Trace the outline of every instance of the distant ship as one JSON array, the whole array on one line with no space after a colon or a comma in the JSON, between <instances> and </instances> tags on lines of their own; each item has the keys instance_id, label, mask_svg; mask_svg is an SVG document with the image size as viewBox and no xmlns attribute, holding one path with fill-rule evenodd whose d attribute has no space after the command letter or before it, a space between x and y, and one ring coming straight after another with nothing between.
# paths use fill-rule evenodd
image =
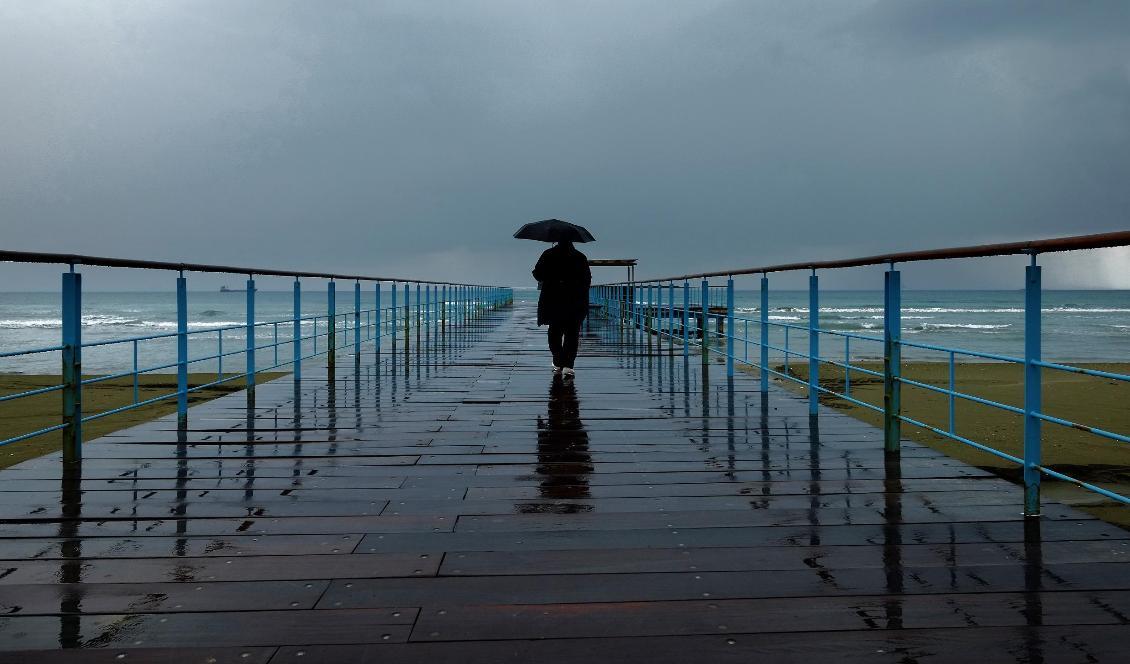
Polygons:
<instances>
[{"instance_id":1,"label":"distant ship","mask_svg":"<svg viewBox=\"0 0 1130 664\"><path fill-rule=\"evenodd\" d=\"M225 293L243 293L247 292L246 289L232 289L225 286L220 286L220 292Z\"/></svg>"}]
</instances>

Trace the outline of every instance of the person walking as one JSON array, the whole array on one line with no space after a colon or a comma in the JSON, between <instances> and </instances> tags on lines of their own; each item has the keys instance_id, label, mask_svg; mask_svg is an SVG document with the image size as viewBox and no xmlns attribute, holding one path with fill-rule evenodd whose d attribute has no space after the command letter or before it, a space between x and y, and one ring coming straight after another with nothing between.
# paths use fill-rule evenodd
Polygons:
<instances>
[{"instance_id":1,"label":"person walking","mask_svg":"<svg viewBox=\"0 0 1130 664\"><path fill-rule=\"evenodd\" d=\"M541 255L533 270L533 276L539 283L541 291L538 304L537 325L548 325L548 341L553 360L553 372L571 380L575 375L574 364L578 351L581 326L588 313L588 298L591 276L587 257L573 246L572 241L559 241Z\"/></svg>"}]
</instances>

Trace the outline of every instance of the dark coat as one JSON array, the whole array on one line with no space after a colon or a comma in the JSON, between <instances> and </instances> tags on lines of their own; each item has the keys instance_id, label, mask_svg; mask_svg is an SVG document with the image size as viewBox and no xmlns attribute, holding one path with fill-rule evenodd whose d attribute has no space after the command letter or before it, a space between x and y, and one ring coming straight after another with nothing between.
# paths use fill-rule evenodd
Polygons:
<instances>
[{"instance_id":1,"label":"dark coat","mask_svg":"<svg viewBox=\"0 0 1130 664\"><path fill-rule=\"evenodd\" d=\"M588 298L591 276L587 257L570 244L558 244L543 252L533 271L534 277L540 282L541 288L538 306L538 325L556 324L561 325L580 324L588 314Z\"/></svg>"}]
</instances>

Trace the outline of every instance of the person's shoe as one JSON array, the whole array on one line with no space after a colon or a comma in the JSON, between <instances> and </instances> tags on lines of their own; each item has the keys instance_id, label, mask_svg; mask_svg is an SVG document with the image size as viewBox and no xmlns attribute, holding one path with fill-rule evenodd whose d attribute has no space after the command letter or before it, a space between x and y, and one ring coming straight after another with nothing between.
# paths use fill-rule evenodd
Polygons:
<instances>
[{"instance_id":1,"label":"person's shoe","mask_svg":"<svg viewBox=\"0 0 1130 664\"><path fill-rule=\"evenodd\" d=\"M560 375L562 372L562 368L556 365L553 365L553 374L556 375Z\"/></svg>"},{"instance_id":2,"label":"person's shoe","mask_svg":"<svg viewBox=\"0 0 1130 664\"><path fill-rule=\"evenodd\" d=\"M575 378L575 370L572 368L565 367L567 368L562 369L562 373L563 377L567 379L571 379Z\"/></svg>"}]
</instances>

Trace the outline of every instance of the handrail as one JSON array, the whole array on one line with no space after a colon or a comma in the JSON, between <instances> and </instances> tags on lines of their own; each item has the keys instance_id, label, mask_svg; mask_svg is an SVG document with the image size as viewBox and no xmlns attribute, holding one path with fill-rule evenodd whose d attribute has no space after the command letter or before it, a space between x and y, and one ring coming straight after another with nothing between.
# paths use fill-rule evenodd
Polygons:
<instances>
[{"instance_id":1,"label":"handrail","mask_svg":"<svg viewBox=\"0 0 1130 664\"><path fill-rule=\"evenodd\" d=\"M264 276L301 277L349 281L384 282L405 282L438 285L493 287L489 285L457 282L345 274L215 265L211 264L185 263L128 259L72 254L0 250L0 262L7 262L76 265L148 269L157 269L188 272L240 274Z\"/></svg>"},{"instance_id":2,"label":"handrail","mask_svg":"<svg viewBox=\"0 0 1130 664\"><path fill-rule=\"evenodd\" d=\"M508 287L337 273L239 267L193 263L177 263L69 254L0 250L0 262L59 264L70 266L62 272L61 346L0 352L0 359L49 352L61 353L60 383L0 396L0 404L58 391L62 396L62 424L0 440L1 446L55 431L62 431L64 463L81 462L82 423L175 398L178 431L187 428L189 394L204 387L189 385L189 368L206 361L215 363L217 379L207 386L245 378L249 403L253 403L257 374L289 366L296 385L300 385L303 361L324 355L327 381L334 384L337 352L353 347L356 366L360 367L363 344L371 345L368 351L379 368L382 354L396 362L398 338L402 343L405 372L410 364L409 346L415 346L418 365L422 348L431 353L460 342L488 312L513 303L513 291ZM176 273L176 331L83 342L82 271L75 268L81 266L172 271ZM187 272L247 274L245 323L189 330ZM256 320L256 275L294 277L292 314L283 320ZM132 376L132 402L96 413L83 413L81 395L83 386ZM132 352L132 368L84 378L81 359L83 349L124 346ZM327 312L323 315L303 315L301 300L303 278L325 279ZM140 376L175 369L176 391L142 400ZM139 356L140 343L176 340L175 357L155 358L142 365ZM337 310L337 280L354 282L352 312ZM196 357L192 350L206 340L202 335L215 335L215 353ZM237 356L245 358L240 373L225 377L224 359ZM224 351L225 332L245 331L243 343ZM370 283L375 306L362 308L362 281ZM270 344L256 341L261 331L274 335ZM386 336L393 342L391 352L382 352L381 343ZM256 353L265 351L270 359L266 364L256 362ZM280 338L279 325L291 327L289 338ZM290 345L292 357L280 356L279 348ZM391 296L391 306L382 305L382 291ZM305 335L302 328L311 321L314 332ZM403 303L397 301L403 283ZM415 298L411 295L410 284L415 284ZM324 331L317 328L324 319ZM415 330L415 343L409 340Z\"/></svg>"},{"instance_id":3,"label":"handrail","mask_svg":"<svg viewBox=\"0 0 1130 664\"><path fill-rule=\"evenodd\" d=\"M598 285L589 292L604 317L619 321L631 345L646 343L650 354L653 342L673 356L677 340L686 363L692 346L698 348L705 372L712 356L725 360L727 378L734 376L736 363L758 369L761 394L768 394L770 377L806 388L810 415L818 415L820 396L843 400L883 415L883 451L887 460L898 457L902 444L903 423L1020 465L1023 472L1024 516L1040 516L1040 482L1043 475L1071 483L1124 505L1130 505L1130 494L1124 495L1047 468L1043 461L1042 426L1048 424L1083 432L1111 444L1130 444L1130 433L1050 414L1043 402L1042 370L1076 373L1130 385L1130 374L1047 361L1042 358L1042 269L1036 258L1043 253L1130 245L1130 230L1102 234L889 254L853 259L790 264ZM904 340L902 336L902 291L899 262L996 256L1027 253L1030 259L1024 269L1023 309L1023 357ZM882 300L882 337L861 335L820 326L819 270L862 266L884 264ZM1006 363L1023 368L1023 404L1014 405L974 395L957 388L956 369L958 356ZM957 433L957 403L974 404L1024 418L1019 438L1023 456L1009 453ZM770 320L769 271L813 270L808 279L807 324L792 324ZM948 355L948 380L942 379L946 387L902 376L902 350L915 349ZM937 426L903 413L901 394L904 387L944 398L949 422ZM740 316L736 312L734 274L761 274L758 318ZM851 396L852 373L882 378L882 404L873 404ZM882 345L882 372L853 364L852 340ZM821 338L843 339L843 362L820 351ZM819 380L822 364L843 368L842 387ZM789 362L807 363L807 376L793 375ZM790 345L790 332L799 333L807 352ZM774 368L770 360L771 350L783 361L782 371ZM709 277L727 277L724 286L710 283ZM775 344L774 333L783 333L783 345ZM739 342L745 348L741 357L736 352ZM750 357L750 346L760 353Z\"/></svg>"},{"instance_id":4,"label":"handrail","mask_svg":"<svg viewBox=\"0 0 1130 664\"><path fill-rule=\"evenodd\" d=\"M946 259L1047 253L1076 250L1130 246L1130 230L1105 233L1016 242L966 246L940 249L911 251L837 260L793 263L689 274L669 277L635 280L631 283L642 284L715 277L806 270L843 268ZM630 282L612 282L604 285L622 285Z\"/></svg>"}]
</instances>

